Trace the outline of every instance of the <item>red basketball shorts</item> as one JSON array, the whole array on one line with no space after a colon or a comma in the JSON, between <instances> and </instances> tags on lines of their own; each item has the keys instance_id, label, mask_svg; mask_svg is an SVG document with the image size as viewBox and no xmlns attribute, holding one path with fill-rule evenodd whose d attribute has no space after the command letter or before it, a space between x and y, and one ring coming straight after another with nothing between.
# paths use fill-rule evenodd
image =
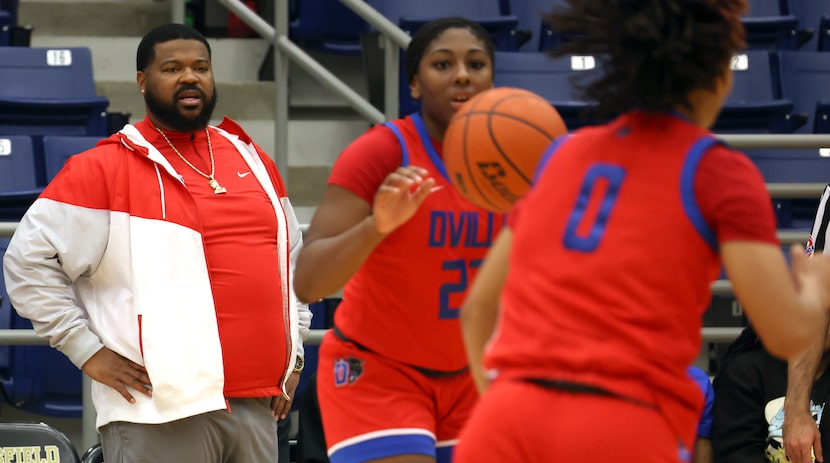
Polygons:
<instances>
[{"instance_id":1,"label":"red basketball shorts","mask_svg":"<svg viewBox=\"0 0 830 463\"><path fill-rule=\"evenodd\" d=\"M352 343L341 340L329 331L321 345L317 381L318 393L328 451L332 463L349 463L406 454L421 454L435 456L438 462L447 461L461 429L473 408L478 396L468 371L444 377L430 376L415 368L386 358L376 353L360 349Z\"/></svg>"},{"instance_id":2,"label":"red basketball shorts","mask_svg":"<svg viewBox=\"0 0 830 463\"><path fill-rule=\"evenodd\" d=\"M689 461L690 455L658 410L618 398L550 389L526 382L504 380L495 382L481 398L463 431L454 452L453 463L470 463L511 461L526 463L572 462L677 463Z\"/></svg>"}]
</instances>

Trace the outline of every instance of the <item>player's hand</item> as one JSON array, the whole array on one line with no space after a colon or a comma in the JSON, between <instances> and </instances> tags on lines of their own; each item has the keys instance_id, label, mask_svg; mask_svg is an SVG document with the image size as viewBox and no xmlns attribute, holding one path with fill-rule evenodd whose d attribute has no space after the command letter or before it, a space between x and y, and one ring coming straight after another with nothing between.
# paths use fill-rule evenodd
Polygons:
<instances>
[{"instance_id":1,"label":"player's hand","mask_svg":"<svg viewBox=\"0 0 830 463\"><path fill-rule=\"evenodd\" d=\"M428 170L415 166L399 167L395 172L389 174L379 188L375 196L372 214L376 230L380 233L385 235L391 232L411 218L425 199L433 190L435 179L427 178Z\"/></svg>"},{"instance_id":2,"label":"player's hand","mask_svg":"<svg viewBox=\"0 0 830 463\"><path fill-rule=\"evenodd\" d=\"M783 438L785 451L787 456L792 463L813 463L812 452L813 448L817 461L822 462L823 458L821 443L821 434L815 421L809 412L800 413L786 413L783 428Z\"/></svg>"},{"instance_id":3,"label":"player's hand","mask_svg":"<svg viewBox=\"0 0 830 463\"><path fill-rule=\"evenodd\" d=\"M294 397L300 378L300 373L292 372L286 382L287 395L276 396L272 398L271 404L272 414L275 419L285 419L290 411Z\"/></svg>"},{"instance_id":4,"label":"player's hand","mask_svg":"<svg viewBox=\"0 0 830 463\"><path fill-rule=\"evenodd\" d=\"M82 366L82 370L91 378L116 390L130 403L135 403L135 400L127 388L131 388L148 396L152 397L152 386L148 375L144 367L114 352L105 346L96 353Z\"/></svg>"}]
</instances>

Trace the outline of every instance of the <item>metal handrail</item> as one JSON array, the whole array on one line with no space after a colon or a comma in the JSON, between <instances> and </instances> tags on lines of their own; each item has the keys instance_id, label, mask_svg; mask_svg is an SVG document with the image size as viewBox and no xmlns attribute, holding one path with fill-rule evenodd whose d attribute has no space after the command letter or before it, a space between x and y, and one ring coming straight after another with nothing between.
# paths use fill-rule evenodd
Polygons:
<instances>
[{"instance_id":1,"label":"metal handrail","mask_svg":"<svg viewBox=\"0 0 830 463\"><path fill-rule=\"evenodd\" d=\"M406 49L411 41L411 37L400 29L397 25L381 14L363 0L339 0L368 23L374 27L383 35L391 39L394 44L401 49Z\"/></svg>"},{"instance_id":2,"label":"metal handrail","mask_svg":"<svg viewBox=\"0 0 830 463\"><path fill-rule=\"evenodd\" d=\"M274 28L239 0L217 0L222 5L261 36L273 44L274 54L275 116L275 148L272 154L285 182L290 184L288 164L288 113L289 105L288 82L288 69L289 59L297 64L322 85L339 95L356 111L368 120L377 123L384 122L388 118L369 102L300 48L293 44L288 37L288 7L287 0L276 0L275 6Z\"/></svg>"},{"instance_id":3,"label":"metal handrail","mask_svg":"<svg viewBox=\"0 0 830 463\"><path fill-rule=\"evenodd\" d=\"M239 0L217 0L224 6L247 24L262 37L273 43L295 63L299 65L322 85L343 97L352 107L365 118L376 123L384 122L387 118L364 98L331 72L321 65L312 57L303 50L295 45L287 36L277 34L276 29L247 7Z\"/></svg>"},{"instance_id":4,"label":"metal handrail","mask_svg":"<svg viewBox=\"0 0 830 463\"><path fill-rule=\"evenodd\" d=\"M276 45L307 73L316 78L321 85L334 92L339 94L358 112L369 121L380 124L386 120L386 116L367 101L359 94L353 90L346 84L291 41L288 37L283 36L276 39ZM239 1L237 0L219 0L223 1Z\"/></svg>"},{"instance_id":5,"label":"metal handrail","mask_svg":"<svg viewBox=\"0 0 830 463\"><path fill-rule=\"evenodd\" d=\"M794 149L818 149L830 147L830 134L716 134L716 136L736 148L747 149L779 148Z\"/></svg>"}]
</instances>

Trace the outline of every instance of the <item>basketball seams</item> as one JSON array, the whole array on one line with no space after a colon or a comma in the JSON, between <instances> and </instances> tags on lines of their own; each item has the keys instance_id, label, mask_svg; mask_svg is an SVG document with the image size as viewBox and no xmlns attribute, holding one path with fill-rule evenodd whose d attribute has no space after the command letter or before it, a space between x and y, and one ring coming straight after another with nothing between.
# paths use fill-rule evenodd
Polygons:
<instances>
[{"instance_id":1,"label":"basketball seams","mask_svg":"<svg viewBox=\"0 0 830 463\"><path fill-rule=\"evenodd\" d=\"M503 148L493 129L493 121L496 116L515 121L520 123L535 130L552 141L554 138L541 128L530 121L519 117L515 115L499 112L498 108L510 100L522 98L537 101L540 99L535 95L517 95L513 94L505 96L493 103L492 108L486 111L475 112L472 110L465 115L469 117L474 114L486 114L486 121L488 133L493 146L498 152L503 161L525 182L527 186L531 185L532 181L507 154Z\"/></svg>"},{"instance_id":2,"label":"basketball seams","mask_svg":"<svg viewBox=\"0 0 830 463\"><path fill-rule=\"evenodd\" d=\"M537 149L541 156L545 146L567 130L553 105L535 93L515 88L503 87L489 90L475 96L452 117L445 141L444 159L450 174L450 180L468 201L480 207L498 212L506 212L516 200L525 194L532 184L532 173L521 170L532 163Z\"/></svg>"},{"instance_id":3,"label":"basketball seams","mask_svg":"<svg viewBox=\"0 0 830 463\"><path fill-rule=\"evenodd\" d=\"M502 113L499 113L495 111L487 112L481 112L471 113L470 115L497 115L504 118L523 123L527 126L533 129L543 135L547 137L552 141L554 139L559 136L553 136L548 133L541 127L531 123L526 120L514 115Z\"/></svg>"},{"instance_id":4,"label":"basketball seams","mask_svg":"<svg viewBox=\"0 0 830 463\"><path fill-rule=\"evenodd\" d=\"M520 98L525 98L538 101L541 97L530 95L508 95L497 101L490 110L480 110L476 111L472 109L464 114L465 116L469 116L477 114L491 115L495 113L505 118L520 122L548 137L551 141L559 136L558 135L554 136L546 132L544 128L526 119L523 119L513 114L499 113L496 109L499 105L511 99ZM543 99L548 105L550 103ZM553 105L550 106L555 109Z\"/></svg>"},{"instance_id":5,"label":"basketball seams","mask_svg":"<svg viewBox=\"0 0 830 463\"><path fill-rule=\"evenodd\" d=\"M464 120L462 143L463 166L467 174L467 179L472 185L478 193L478 196L483 199L492 206L497 208L500 206L493 202L485 191L483 191L477 180L477 177L472 170L467 148L468 132L470 125L470 116L475 108L482 100L473 101L470 111L463 114ZM476 204L477 206L481 207L484 205Z\"/></svg>"},{"instance_id":6,"label":"basketball seams","mask_svg":"<svg viewBox=\"0 0 830 463\"><path fill-rule=\"evenodd\" d=\"M535 129L537 128L525 120L514 116L501 113L497 111L498 107L506 101L514 98L525 97L520 95L509 95L494 103L487 115L487 128L490 139L501 157L512 169L516 173L529 185L533 182L522 171L505 152L495 134L493 128L493 120L495 115L501 116L508 119L512 119ZM543 131L539 131L544 135L550 137Z\"/></svg>"}]
</instances>

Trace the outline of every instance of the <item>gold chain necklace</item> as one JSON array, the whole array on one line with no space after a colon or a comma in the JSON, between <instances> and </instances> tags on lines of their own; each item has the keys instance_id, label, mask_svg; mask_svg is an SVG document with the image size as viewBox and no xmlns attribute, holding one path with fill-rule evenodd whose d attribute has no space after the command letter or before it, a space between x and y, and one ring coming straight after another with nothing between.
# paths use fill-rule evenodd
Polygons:
<instances>
[{"instance_id":1,"label":"gold chain necklace","mask_svg":"<svg viewBox=\"0 0 830 463\"><path fill-rule=\"evenodd\" d=\"M211 167L211 171L209 175L201 171L190 162L180 153L162 130L156 126L154 126L166 141L178 157L197 173L209 180L208 185L214 190L214 194L223 194L228 191L220 185L214 177L215 173L215 169L214 154L213 154L209 131L207 127L205 129L209 153Z\"/></svg>"}]
</instances>

